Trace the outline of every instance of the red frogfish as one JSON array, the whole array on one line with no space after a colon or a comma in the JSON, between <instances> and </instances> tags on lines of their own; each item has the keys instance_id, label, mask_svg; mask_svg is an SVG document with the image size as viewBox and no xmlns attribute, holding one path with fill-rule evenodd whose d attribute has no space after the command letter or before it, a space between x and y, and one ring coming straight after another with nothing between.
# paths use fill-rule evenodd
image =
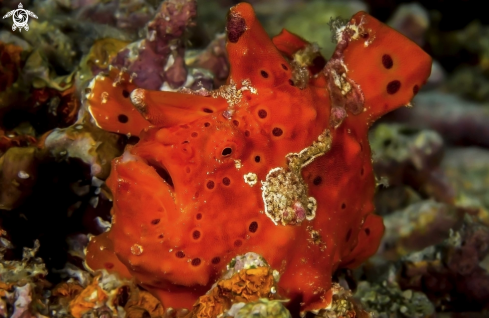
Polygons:
<instances>
[{"instance_id":1,"label":"red frogfish","mask_svg":"<svg viewBox=\"0 0 489 318\"><path fill-rule=\"evenodd\" d=\"M300 305L303 312L327 307L331 300L331 279L335 269L356 267L376 251L384 229L382 219L374 213L373 199L375 183L367 134L372 123L384 114L409 103L430 74L432 60L422 49L405 37L364 12L360 12L344 23L336 25L337 49L327 64L313 45L286 30L272 39L268 37L249 4L241 3L230 9L226 29L230 74L226 84L213 91L204 90L175 92L151 91L135 87L130 75L116 69L95 78L87 91L89 110L98 126L109 131L140 136L139 143L127 148L122 156L114 160L107 184L113 195L112 224L110 230L92 239L87 250L86 263L91 269L106 269L134 279L157 297L165 307L188 308L215 283L233 257L250 252L260 254L281 276L277 293Z\"/></svg>"}]
</instances>

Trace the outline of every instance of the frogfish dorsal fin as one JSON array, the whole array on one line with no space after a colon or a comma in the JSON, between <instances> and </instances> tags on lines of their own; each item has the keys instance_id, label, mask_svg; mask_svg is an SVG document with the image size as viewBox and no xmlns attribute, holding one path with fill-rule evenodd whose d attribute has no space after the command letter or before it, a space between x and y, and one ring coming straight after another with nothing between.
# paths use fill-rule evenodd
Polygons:
<instances>
[{"instance_id":1,"label":"frogfish dorsal fin","mask_svg":"<svg viewBox=\"0 0 489 318\"><path fill-rule=\"evenodd\" d=\"M343 62L347 69L347 77L360 86L364 99L364 111L370 124L383 115L401 106L408 105L430 74L432 61L429 55L413 42L393 29L364 12L359 12L353 16L346 28L350 30L343 31L344 37L349 37L349 42L342 52Z\"/></svg>"},{"instance_id":2,"label":"frogfish dorsal fin","mask_svg":"<svg viewBox=\"0 0 489 318\"><path fill-rule=\"evenodd\" d=\"M268 35L257 19L251 5L247 3L241 3L231 8L228 16L226 29L227 33L227 42L226 46L230 63L230 75L228 81L233 81L240 84L243 80L249 79L252 85L273 87L288 83L290 76L284 69L290 69L287 61L277 49Z\"/></svg>"}]
</instances>

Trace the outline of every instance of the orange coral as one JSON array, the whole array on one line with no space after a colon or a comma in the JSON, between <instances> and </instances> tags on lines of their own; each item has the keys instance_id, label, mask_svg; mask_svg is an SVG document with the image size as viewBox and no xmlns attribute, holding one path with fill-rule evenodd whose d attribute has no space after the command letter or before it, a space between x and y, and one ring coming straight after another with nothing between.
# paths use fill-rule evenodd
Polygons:
<instances>
[{"instance_id":1,"label":"orange coral","mask_svg":"<svg viewBox=\"0 0 489 318\"><path fill-rule=\"evenodd\" d=\"M76 296L83 290L82 286L76 283L70 282L63 282L56 286L53 290L53 296L54 296L72 299Z\"/></svg>"},{"instance_id":2,"label":"orange coral","mask_svg":"<svg viewBox=\"0 0 489 318\"><path fill-rule=\"evenodd\" d=\"M219 281L216 286L212 288L210 292L200 297L193 309L185 318L199 317L200 318L208 318L217 317L230 308L233 303L255 301L261 298L267 298L271 295L271 291L275 284L273 274L273 270L267 267L259 267L251 269L245 269L235 274L230 278Z\"/></svg>"},{"instance_id":3,"label":"orange coral","mask_svg":"<svg viewBox=\"0 0 489 318\"><path fill-rule=\"evenodd\" d=\"M128 304L128 297L131 288L134 288L132 283L126 280L121 280L117 275L109 274L105 271L97 274L87 286L83 288L74 284L68 285L61 285L55 290L57 294L61 296L61 302L65 302L69 299L69 310L71 315L76 318L89 316L118 315L123 311L123 307ZM139 297L139 293L134 293L135 297Z\"/></svg>"},{"instance_id":4,"label":"orange coral","mask_svg":"<svg viewBox=\"0 0 489 318\"><path fill-rule=\"evenodd\" d=\"M130 294L130 297L125 305L126 315L127 318L148 317L155 318L163 317L165 313L164 309L156 298L146 291L137 289L133 289Z\"/></svg>"},{"instance_id":5,"label":"orange coral","mask_svg":"<svg viewBox=\"0 0 489 318\"><path fill-rule=\"evenodd\" d=\"M96 278L89 286L81 291L76 291L76 295L70 302L69 306L71 315L77 318L79 318L90 311L106 301L108 297L107 293L98 285L98 278ZM59 292L69 295L70 291L65 292L61 290Z\"/></svg>"},{"instance_id":6,"label":"orange coral","mask_svg":"<svg viewBox=\"0 0 489 318\"><path fill-rule=\"evenodd\" d=\"M158 297L165 307L190 307L218 278L228 262L236 255L252 252L262 255L270 265L281 273L278 293L300 304L303 311L324 308L332 301L331 276L337 267L355 267L376 251L383 229L382 219L373 213L372 199L375 189L367 133L370 125L383 114L409 102L431 72L430 57L408 39L363 12L358 13L345 25L337 26L338 48L326 66L319 71L315 70L321 61L309 43L286 31L271 41L256 18L251 6L243 3L232 8L227 21L227 49L232 70L227 83L215 91L190 94L144 90L134 87L129 76L113 68L108 75L95 78L87 95L90 111L101 128L140 136L139 144L127 148L123 156L114 160L111 174L107 182L114 195L112 227L101 239L93 239L88 247L87 262L92 269L125 266L138 283Z\"/></svg>"}]
</instances>

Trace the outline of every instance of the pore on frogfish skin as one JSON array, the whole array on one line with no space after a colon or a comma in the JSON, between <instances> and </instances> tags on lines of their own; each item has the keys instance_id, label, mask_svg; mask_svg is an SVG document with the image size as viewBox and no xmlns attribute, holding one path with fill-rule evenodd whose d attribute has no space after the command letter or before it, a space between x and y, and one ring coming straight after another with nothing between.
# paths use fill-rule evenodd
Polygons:
<instances>
[{"instance_id":1,"label":"pore on frogfish skin","mask_svg":"<svg viewBox=\"0 0 489 318\"><path fill-rule=\"evenodd\" d=\"M114 68L107 74L98 76L92 81L87 98L91 114L101 128L115 132L140 136L140 141L113 162L111 174L107 182L113 194L112 225L110 230L90 240L86 262L90 268L116 271L127 277L135 277L138 283L158 297L165 307L189 307L212 286L233 257L250 252L258 253L281 274L278 293L300 305L302 311L326 308L331 301L330 285L333 272L340 267L356 267L375 252L383 232L382 219L374 214L373 198L375 185L367 136L369 126L382 115L408 103L426 81L431 69L431 58L412 42L364 12L357 13L345 24L337 26L338 47L327 64L310 43L285 30L272 40L267 36L249 4L241 3L230 9L227 24L227 48L230 65L230 74L226 84L213 91L162 92L139 89L132 84L131 75Z\"/></svg>"}]
</instances>

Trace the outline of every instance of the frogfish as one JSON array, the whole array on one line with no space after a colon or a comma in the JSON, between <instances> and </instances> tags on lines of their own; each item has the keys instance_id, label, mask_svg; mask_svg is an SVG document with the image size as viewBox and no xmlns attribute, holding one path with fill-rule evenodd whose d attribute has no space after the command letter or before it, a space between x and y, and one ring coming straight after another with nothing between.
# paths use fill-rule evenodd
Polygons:
<instances>
[{"instance_id":1,"label":"frogfish","mask_svg":"<svg viewBox=\"0 0 489 318\"><path fill-rule=\"evenodd\" d=\"M136 280L138 284L156 296L165 307L188 308L217 281L233 257L251 252L261 255L280 275L277 293L298 304L302 312L326 308L331 302L332 275L338 268L354 268L376 252L384 229L382 219L374 213L375 178L372 170L371 153L367 136L369 127L384 114L409 103L427 79L431 70L431 58L413 42L363 11L346 21L333 21L337 49L327 62L320 54L317 46L285 30L271 40L257 19L250 4L242 3L231 8L227 18L226 33L230 73L226 83L214 90L153 91L135 87L132 75L116 68L95 77L89 86L86 98L89 111L97 125L106 130L140 137L136 144L127 146L123 155L113 160L110 175L106 182L113 196L111 227L108 231L91 239L86 254L86 263L92 270L105 269Z\"/></svg>"}]
</instances>

